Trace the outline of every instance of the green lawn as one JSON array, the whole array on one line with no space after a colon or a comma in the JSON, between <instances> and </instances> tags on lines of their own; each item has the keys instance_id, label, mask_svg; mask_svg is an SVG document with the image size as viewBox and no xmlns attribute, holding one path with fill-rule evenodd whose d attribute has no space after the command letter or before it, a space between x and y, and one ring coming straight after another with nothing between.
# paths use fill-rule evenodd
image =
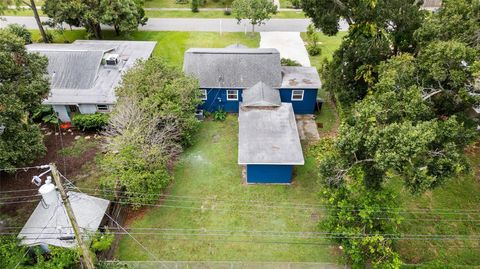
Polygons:
<instances>
[{"instance_id":1,"label":"green lawn","mask_svg":"<svg viewBox=\"0 0 480 269\"><path fill-rule=\"evenodd\" d=\"M342 39L348 32L340 32L335 36L327 36L320 32L318 33L319 39L319 43L322 50L321 54L316 56L310 56L311 65L319 68L325 59L330 60L332 57L334 51L341 45ZM306 33L301 33L301 36L304 41L307 42L307 37Z\"/></svg>"},{"instance_id":2,"label":"green lawn","mask_svg":"<svg viewBox=\"0 0 480 269\"><path fill-rule=\"evenodd\" d=\"M477 148L475 153L468 154L473 169L472 173L449 182L433 191L424 194L420 196L414 196L404 191L399 185L400 199L406 203L405 208L410 211L432 208L437 209L457 209L453 210L437 211L427 214L416 213L405 216L406 220L401 225L401 231L406 234L441 234L478 236L480 232L480 194L480 155ZM435 262L446 267L446 263L456 265L450 268L456 268L460 265L480 265L480 240L472 241L444 241L438 240L436 241L399 241L397 248L403 260L408 263L424 263ZM466 211L477 211L475 212L464 212Z\"/></svg>"},{"instance_id":3,"label":"green lawn","mask_svg":"<svg viewBox=\"0 0 480 269\"><path fill-rule=\"evenodd\" d=\"M114 32L110 31L104 31L104 39L134 40L153 41L157 41L157 45L154 51L153 55L162 57L172 64L178 66L183 65L183 58L185 50L192 47L224 47L236 43L240 43L249 47L259 47L259 34L255 33L254 35L241 33L223 33L222 35L214 32L149 32L145 31L133 33L127 36L115 36ZM63 43L64 41L72 42L77 39L86 39L86 33L82 30L76 30L72 31L65 31L63 34L55 33L55 42ZM40 38L38 31L33 31L33 40L39 40Z\"/></svg>"},{"instance_id":4,"label":"green lawn","mask_svg":"<svg viewBox=\"0 0 480 269\"><path fill-rule=\"evenodd\" d=\"M152 18L225 18L234 19L233 15L225 15L223 11L202 11L195 13L190 11L178 10L146 10L145 12L147 17ZM296 12L292 11L279 12L271 18L278 19L290 19L300 19L305 18L304 13L300 11ZM33 16L33 12L29 9L23 9L19 10L9 10L5 12L5 15L10 16ZM40 15L44 15L42 11L38 10Z\"/></svg>"},{"instance_id":5,"label":"green lawn","mask_svg":"<svg viewBox=\"0 0 480 269\"><path fill-rule=\"evenodd\" d=\"M225 122L206 121L202 123L194 145L183 154L174 172L174 181L169 192L169 198L160 203L167 207L152 207L131 224L129 228L156 227L154 228L201 229L197 231L167 231L166 233L186 233L190 235L136 235L137 239L162 260L226 260L249 261L288 261L333 262L338 258L335 254L335 247L320 239L307 239L289 238L289 235L275 236L263 233L253 236L246 231L295 232L315 232L322 213L319 208L299 208L299 204L314 204L319 202L317 195L319 189L314 161L307 153L305 165L296 168L293 186L265 185L244 185L241 178L242 172L241 168L237 163L237 147L238 123L236 115L228 115ZM129 236L124 236L120 243L116 257L121 260L147 260L151 259ZM215 230L223 235L211 236L198 236Z\"/></svg>"},{"instance_id":6,"label":"green lawn","mask_svg":"<svg viewBox=\"0 0 480 269\"><path fill-rule=\"evenodd\" d=\"M180 4L175 1L177 0L146 0L145 3L145 7L148 8L190 8L191 6L191 0L188 0L188 4ZM202 8L221 8L230 7L233 0L222 0L224 1L219 0L213 1L215 0L205 0L205 5L199 7Z\"/></svg>"}]
</instances>

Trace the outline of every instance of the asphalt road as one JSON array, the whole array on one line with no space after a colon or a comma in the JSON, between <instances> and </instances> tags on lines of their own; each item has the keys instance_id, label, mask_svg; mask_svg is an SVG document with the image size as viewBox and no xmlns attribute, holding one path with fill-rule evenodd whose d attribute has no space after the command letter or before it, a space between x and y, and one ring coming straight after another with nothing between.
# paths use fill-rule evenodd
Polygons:
<instances>
[{"instance_id":1,"label":"asphalt road","mask_svg":"<svg viewBox=\"0 0 480 269\"><path fill-rule=\"evenodd\" d=\"M251 31L251 25L246 21L242 21L239 25L235 19L211 19L177 18L150 18L145 26L139 27L139 31L193 31L226 32L240 32ZM264 32L276 31L283 32L305 32L310 20L308 19L271 19L264 25L255 27L255 31ZM17 23L25 26L29 29L37 29L36 23L33 17L13 16L3 16L1 17L6 20L0 20L0 28L12 23ZM348 24L343 21L340 24L341 31L346 31L348 28ZM48 20L46 17L41 17L42 21ZM103 26L102 29L108 29L111 27ZM68 29L70 27L66 26L64 27Z\"/></svg>"}]
</instances>

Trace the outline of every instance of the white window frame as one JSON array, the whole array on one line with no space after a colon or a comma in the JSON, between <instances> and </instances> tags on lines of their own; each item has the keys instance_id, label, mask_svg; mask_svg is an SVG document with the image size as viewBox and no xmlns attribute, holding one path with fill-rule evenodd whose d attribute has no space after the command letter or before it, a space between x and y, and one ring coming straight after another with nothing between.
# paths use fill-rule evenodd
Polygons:
<instances>
[{"instance_id":1,"label":"white window frame","mask_svg":"<svg viewBox=\"0 0 480 269\"><path fill-rule=\"evenodd\" d=\"M206 89L200 89L201 93L200 99L203 101L209 100L208 99L208 93Z\"/></svg>"},{"instance_id":2,"label":"white window frame","mask_svg":"<svg viewBox=\"0 0 480 269\"><path fill-rule=\"evenodd\" d=\"M96 107L96 111L99 112L110 112L110 108L109 105L101 104L97 104ZM105 109L100 109L99 106L104 106L107 108Z\"/></svg>"},{"instance_id":3,"label":"white window frame","mask_svg":"<svg viewBox=\"0 0 480 269\"><path fill-rule=\"evenodd\" d=\"M237 90L227 90L227 101L238 101L239 99L239 91ZM233 91L236 93L231 93L236 95L236 98L230 98L229 96L231 91Z\"/></svg>"},{"instance_id":4,"label":"white window frame","mask_svg":"<svg viewBox=\"0 0 480 269\"><path fill-rule=\"evenodd\" d=\"M292 90L291 99L291 101L303 101L304 97L304 90ZM301 98L294 98L294 95L299 95L301 92Z\"/></svg>"}]
</instances>

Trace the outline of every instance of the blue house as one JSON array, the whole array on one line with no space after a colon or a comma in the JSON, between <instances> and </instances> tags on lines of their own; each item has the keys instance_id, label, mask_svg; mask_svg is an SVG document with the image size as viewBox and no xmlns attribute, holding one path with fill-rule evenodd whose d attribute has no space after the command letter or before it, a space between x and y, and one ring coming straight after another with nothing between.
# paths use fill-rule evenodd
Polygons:
<instances>
[{"instance_id":1,"label":"blue house","mask_svg":"<svg viewBox=\"0 0 480 269\"><path fill-rule=\"evenodd\" d=\"M243 92L243 101L240 105L239 112L239 140L238 163L245 166L246 172L246 182L249 184L291 184L294 166L299 165L304 165L304 160L296 123L293 107L291 103L282 102L280 94L278 90L274 90L263 82L259 82L251 88Z\"/></svg>"},{"instance_id":2,"label":"blue house","mask_svg":"<svg viewBox=\"0 0 480 269\"><path fill-rule=\"evenodd\" d=\"M313 114L315 109L317 92L321 85L317 70L313 67L293 67L281 66L279 53L277 49L259 48L254 48L229 47L227 48L211 48L205 49L193 48L186 51L184 59L184 71L198 79L202 93L203 103L200 108L207 111L222 110L228 112L239 113L239 105L243 99L242 95L244 90L249 88L261 81L273 89L278 91L282 102L291 103L295 114Z\"/></svg>"}]
</instances>

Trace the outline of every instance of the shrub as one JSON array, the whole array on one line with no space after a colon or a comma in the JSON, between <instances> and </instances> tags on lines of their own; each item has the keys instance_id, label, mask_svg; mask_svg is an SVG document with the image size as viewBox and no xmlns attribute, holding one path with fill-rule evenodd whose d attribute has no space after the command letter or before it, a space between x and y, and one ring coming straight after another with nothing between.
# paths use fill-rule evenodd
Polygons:
<instances>
[{"instance_id":1,"label":"shrub","mask_svg":"<svg viewBox=\"0 0 480 269\"><path fill-rule=\"evenodd\" d=\"M302 8L301 7L301 0L290 0L291 3L293 8L298 9Z\"/></svg>"},{"instance_id":2,"label":"shrub","mask_svg":"<svg viewBox=\"0 0 480 269\"><path fill-rule=\"evenodd\" d=\"M224 15L229 16L231 15L231 9L227 8L225 8L224 13Z\"/></svg>"},{"instance_id":3,"label":"shrub","mask_svg":"<svg viewBox=\"0 0 480 269\"><path fill-rule=\"evenodd\" d=\"M319 46L316 44L308 44L306 49L307 49L308 54L311 56L315 56L321 54L321 50L320 46Z\"/></svg>"},{"instance_id":4,"label":"shrub","mask_svg":"<svg viewBox=\"0 0 480 269\"><path fill-rule=\"evenodd\" d=\"M32 115L32 119L38 121L40 120L45 123L49 123L57 125L59 122L58 118L55 113L52 106L46 105L42 105L36 109L33 113Z\"/></svg>"},{"instance_id":5,"label":"shrub","mask_svg":"<svg viewBox=\"0 0 480 269\"><path fill-rule=\"evenodd\" d=\"M109 119L109 115L108 114L100 113L97 113L93 114L75 114L72 119L72 121L73 125L80 129L84 130L82 131L89 130L98 130L104 127L108 124Z\"/></svg>"},{"instance_id":6,"label":"shrub","mask_svg":"<svg viewBox=\"0 0 480 269\"><path fill-rule=\"evenodd\" d=\"M281 58L281 65L284 66L301 66L301 64L294 60L287 58Z\"/></svg>"},{"instance_id":7,"label":"shrub","mask_svg":"<svg viewBox=\"0 0 480 269\"><path fill-rule=\"evenodd\" d=\"M192 12L197 13L199 12L199 4L200 0L192 0L191 5L191 10Z\"/></svg>"},{"instance_id":8,"label":"shrub","mask_svg":"<svg viewBox=\"0 0 480 269\"><path fill-rule=\"evenodd\" d=\"M23 39L25 43L26 44L30 44L32 43L32 39L31 34L26 28L25 26L18 24L14 23L16 24L9 24L6 29L10 32Z\"/></svg>"},{"instance_id":9,"label":"shrub","mask_svg":"<svg viewBox=\"0 0 480 269\"><path fill-rule=\"evenodd\" d=\"M226 119L227 113L221 109L216 111L213 114L213 119L216 121L224 121Z\"/></svg>"}]
</instances>

